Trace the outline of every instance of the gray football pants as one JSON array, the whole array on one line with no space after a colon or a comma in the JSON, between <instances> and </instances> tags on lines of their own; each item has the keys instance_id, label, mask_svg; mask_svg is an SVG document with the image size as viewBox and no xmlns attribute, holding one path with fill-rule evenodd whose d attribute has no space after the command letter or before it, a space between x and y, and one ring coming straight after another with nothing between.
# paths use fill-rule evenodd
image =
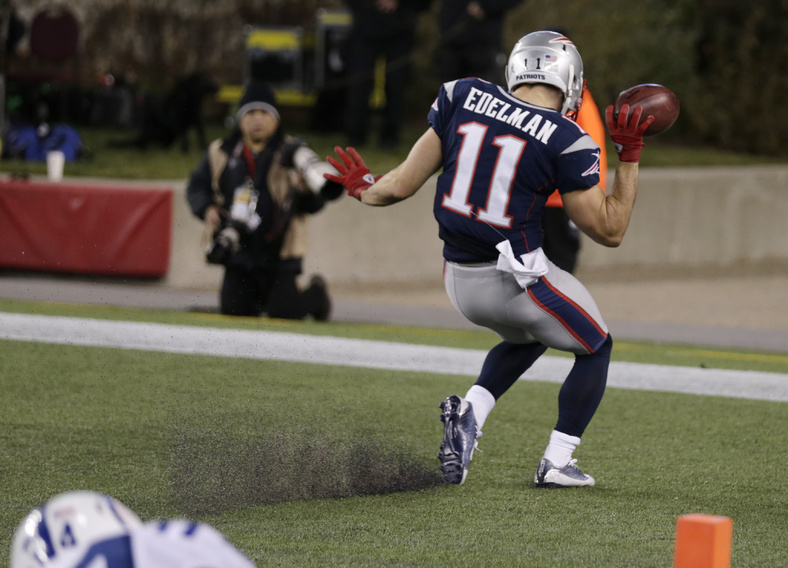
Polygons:
<instances>
[{"instance_id":1,"label":"gray football pants","mask_svg":"<svg viewBox=\"0 0 788 568\"><path fill-rule=\"evenodd\" d=\"M548 261L549 271L533 285L524 290L511 274L498 270L495 263L468 265L445 262L444 283L448 294L455 308L469 320L478 325L489 328L506 341L518 344L539 342L549 347L578 354L594 353L607 339L608 329L593 298L583 284L572 275Z\"/></svg>"}]
</instances>

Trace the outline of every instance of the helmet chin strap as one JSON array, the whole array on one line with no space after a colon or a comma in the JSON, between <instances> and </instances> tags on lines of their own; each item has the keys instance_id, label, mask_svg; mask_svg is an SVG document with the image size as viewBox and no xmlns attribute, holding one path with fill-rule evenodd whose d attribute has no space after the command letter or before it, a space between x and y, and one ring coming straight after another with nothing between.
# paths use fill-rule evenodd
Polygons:
<instances>
[{"instance_id":1,"label":"helmet chin strap","mask_svg":"<svg viewBox=\"0 0 788 568\"><path fill-rule=\"evenodd\" d=\"M575 68L573 64L570 64L567 85L567 91L565 94L565 100L561 111L563 115L567 115L569 111L574 109L569 108L572 98L571 94L573 90L572 85L574 84L575 72Z\"/></svg>"}]
</instances>

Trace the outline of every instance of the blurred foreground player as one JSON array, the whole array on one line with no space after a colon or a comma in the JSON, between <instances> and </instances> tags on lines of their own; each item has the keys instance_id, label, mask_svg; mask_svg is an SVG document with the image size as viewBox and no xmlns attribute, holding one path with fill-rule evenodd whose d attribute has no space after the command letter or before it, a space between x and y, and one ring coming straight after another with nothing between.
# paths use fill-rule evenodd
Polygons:
<instances>
[{"instance_id":1,"label":"blurred foreground player","mask_svg":"<svg viewBox=\"0 0 788 568\"><path fill-rule=\"evenodd\" d=\"M11 568L84 568L90 567L113 568L198 568L202 567L243 568L255 568L254 564L212 527L183 520L157 521L143 524L138 517L120 502L104 494L85 491L62 493L29 513L19 526L14 537L11 554Z\"/></svg>"},{"instance_id":2,"label":"blurred foreground player","mask_svg":"<svg viewBox=\"0 0 788 568\"><path fill-rule=\"evenodd\" d=\"M606 122L620 159L610 196L598 187L600 148L588 134L573 121L583 86L583 62L573 42L559 33L543 31L526 35L514 46L506 70L507 89L473 78L444 83L429 113L430 128L418 140L404 162L376 182L355 149L335 149L342 162L329 158L341 175L325 177L343 184L350 195L371 206L388 206L411 196L441 167L433 209L444 245L444 285L453 304L468 320L497 332L503 340L489 352L476 382L463 397L451 395L441 403L444 438L439 455L445 480L462 485L484 423L496 402L549 347L575 353L575 363L560 390L558 420L533 480L537 487L593 486L595 480L577 467L572 455L603 397L613 341L591 295L577 279L548 260L542 249L542 215L548 196L558 188L568 216L585 234L603 246L619 246L629 223L637 189L642 138L653 117L641 121L642 108L637 106L627 124L628 107L614 118L612 106L607 109Z\"/></svg>"}]
</instances>

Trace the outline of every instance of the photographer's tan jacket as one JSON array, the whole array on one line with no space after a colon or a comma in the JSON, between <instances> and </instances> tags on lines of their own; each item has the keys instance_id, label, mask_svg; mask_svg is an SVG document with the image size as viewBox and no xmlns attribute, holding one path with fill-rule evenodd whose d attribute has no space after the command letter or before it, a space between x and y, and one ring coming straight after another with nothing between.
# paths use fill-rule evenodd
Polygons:
<instances>
[{"instance_id":1,"label":"photographer's tan jacket","mask_svg":"<svg viewBox=\"0 0 788 568\"><path fill-rule=\"evenodd\" d=\"M279 210L285 217L286 226L280 256L282 260L301 258L306 254L308 239L306 214L301 213L291 213L293 199L296 192L307 192L311 191L304 183L300 175L296 172L283 167L280 162L280 151L276 151L267 176L267 184L273 200ZM208 150L208 156L211 172L211 184L217 205L224 206L224 198L220 185L220 178L229 160L229 155L222 149L223 139L217 139L210 144Z\"/></svg>"}]
</instances>

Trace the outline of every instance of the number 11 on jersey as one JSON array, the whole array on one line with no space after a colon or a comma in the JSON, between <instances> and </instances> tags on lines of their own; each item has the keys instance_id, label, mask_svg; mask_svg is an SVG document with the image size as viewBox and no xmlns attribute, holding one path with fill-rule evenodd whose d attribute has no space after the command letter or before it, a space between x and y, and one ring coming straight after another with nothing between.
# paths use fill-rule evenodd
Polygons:
<instances>
[{"instance_id":1,"label":"number 11 on jersey","mask_svg":"<svg viewBox=\"0 0 788 568\"><path fill-rule=\"evenodd\" d=\"M512 218L507 212L515 175L527 141L511 135L495 137L492 143L499 148L495 166L488 189L485 207L475 214L478 220L501 228L511 228ZM488 126L475 122L459 125L458 132L463 135L463 140L457 159L456 170L450 193L443 196L442 205L449 209L467 217L473 215L473 206L468 202Z\"/></svg>"}]
</instances>

